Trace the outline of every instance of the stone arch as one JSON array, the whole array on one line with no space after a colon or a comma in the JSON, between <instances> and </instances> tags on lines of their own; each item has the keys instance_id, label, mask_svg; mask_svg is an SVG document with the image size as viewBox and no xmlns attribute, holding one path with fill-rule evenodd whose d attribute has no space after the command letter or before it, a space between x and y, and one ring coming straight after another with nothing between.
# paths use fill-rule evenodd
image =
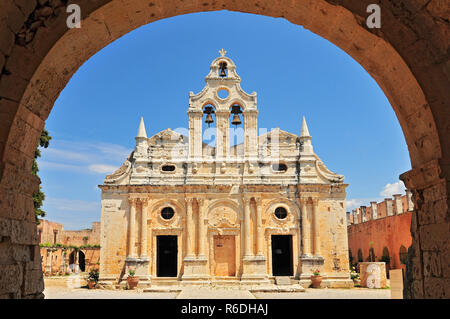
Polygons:
<instances>
[{"instance_id":1,"label":"stone arch","mask_svg":"<svg viewBox=\"0 0 450 319\"><path fill-rule=\"evenodd\" d=\"M185 205L181 204L179 200L169 199L161 199L151 205L151 218L159 221L164 223L165 224L174 222L177 219L184 219L185 217ZM166 207L171 207L175 212L175 214L172 219L165 221L163 221L160 215L161 211Z\"/></svg>"},{"instance_id":2,"label":"stone arch","mask_svg":"<svg viewBox=\"0 0 450 319\"><path fill-rule=\"evenodd\" d=\"M47 18L45 25L35 30L28 29L34 16L39 16L36 2L21 2L5 0L0 15L2 36L0 40L0 110L0 185L5 205L0 217L6 221L1 236L13 238L12 245L37 246L36 226L32 221L32 210L17 210L15 203L21 203L20 207L31 207L32 195L37 189L40 180L30 173L34 152L40 133L58 95L81 64L102 48L126 33L140 26L161 19L189 13L224 9L284 18L297 25L301 25L338 46L363 66L382 88L393 108L403 130L411 158L412 170L401 176L407 188L412 190L416 207L413 224L421 214L433 215L430 224L417 224L413 231L435 235L414 237L411 249L412 261L417 269L424 269L421 254L424 249L443 256L448 253L448 208L450 165L450 142L448 109L450 98L448 68L448 41L443 41L449 26L444 5L438 1L402 0L382 3L383 21L381 29L369 29L365 27L366 8L373 0L350 0L337 3L333 0L299 1L294 2L285 0L264 3L224 0L210 3L154 0L152 7L142 0L105 0L99 1L83 0L77 1L82 9L82 29L67 29L65 8L53 8L54 15ZM417 274L407 271L406 297L445 297L443 276L434 278L435 284L424 284L423 271ZM23 282L16 282L8 292L0 291L1 296L15 296L42 297L42 274L39 269L35 269L36 276L31 272L22 280L35 282L34 291L20 292ZM426 194L440 193L439 199ZM20 229L20 237L12 233L16 229ZM425 212L426 207L434 208Z\"/></svg>"},{"instance_id":3,"label":"stone arch","mask_svg":"<svg viewBox=\"0 0 450 319\"><path fill-rule=\"evenodd\" d=\"M229 199L219 199L213 201L207 206L206 211L206 218L209 219L209 216L212 211L217 208L222 207L228 207L235 211L236 212L238 220L238 224L242 219L243 221L243 212L241 208L237 202L233 200Z\"/></svg>"},{"instance_id":4,"label":"stone arch","mask_svg":"<svg viewBox=\"0 0 450 319\"><path fill-rule=\"evenodd\" d=\"M363 262L364 260L364 258L363 253L361 248L359 249L358 250L358 262Z\"/></svg>"},{"instance_id":5,"label":"stone arch","mask_svg":"<svg viewBox=\"0 0 450 319\"><path fill-rule=\"evenodd\" d=\"M85 272L86 270L86 258L85 253L81 250L79 250L78 253L78 257L79 263L78 261L79 268L81 272Z\"/></svg>"},{"instance_id":6,"label":"stone arch","mask_svg":"<svg viewBox=\"0 0 450 319\"><path fill-rule=\"evenodd\" d=\"M404 245L401 245L400 249L399 247L399 259L401 264L406 265L407 263L408 256L408 252L405 246Z\"/></svg>"},{"instance_id":7,"label":"stone arch","mask_svg":"<svg viewBox=\"0 0 450 319\"><path fill-rule=\"evenodd\" d=\"M264 211L264 214L269 215L273 215L274 210L278 207L283 207L287 210L288 214L288 218L290 213L294 218L299 218L300 216L300 210L297 204L294 202L284 198L278 198L271 200L268 204L267 202L266 207Z\"/></svg>"}]
</instances>

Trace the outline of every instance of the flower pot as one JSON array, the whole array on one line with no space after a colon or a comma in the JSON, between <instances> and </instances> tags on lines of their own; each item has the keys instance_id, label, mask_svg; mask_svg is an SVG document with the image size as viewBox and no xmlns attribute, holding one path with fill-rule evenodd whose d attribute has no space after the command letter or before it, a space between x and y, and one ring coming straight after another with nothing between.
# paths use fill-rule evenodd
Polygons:
<instances>
[{"instance_id":1,"label":"flower pot","mask_svg":"<svg viewBox=\"0 0 450 319\"><path fill-rule=\"evenodd\" d=\"M88 288L90 289L94 289L96 284L96 282L94 281L88 281L87 284L88 284Z\"/></svg>"},{"instance_id":2,"label":"flower pot","mask_svg":"<svg viewBox=\"0 0 450 319\"><path fill-rule=\"evenodd\" d=\"M137 286L139 282L139 278L134 276L128 276L127 278L128 288L131 290L135 289Z\"/></svg>"},{"instance_id":3,"label":"flower pot","mask_svg":"<svg viewBox=\"0 0 450 319\"><path fill-rule=\"evenodd\" d=\"M323 277L320 275L313 275L311 276L312 286L314 288L320 288Z\"/></svg>"}]
</instances>

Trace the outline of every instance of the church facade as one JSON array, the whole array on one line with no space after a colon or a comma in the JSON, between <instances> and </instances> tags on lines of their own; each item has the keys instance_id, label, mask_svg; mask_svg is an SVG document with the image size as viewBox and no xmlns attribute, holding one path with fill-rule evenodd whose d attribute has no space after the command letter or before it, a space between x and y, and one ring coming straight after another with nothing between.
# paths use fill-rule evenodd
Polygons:
<instances>
[{"instance_id":1,"label":"church facade","mask_svg":"<svg viewBox=\"0 0 450 319\"><path fill-rule=\"evenodd\" d=\"M222 48L220 55L211 64L204 89L197 94L190 92L188 111L189 130L187 137L169 128L148 138L142 117L136 138L136 147L118 170L111 175L107 175L101 188L101 236L100 271L102 279L114 281L126 278L129 269L134 269L142 282L149 284L176 282L183 284L216 283L269 284L278 276L289 276L293 282L308 285L313 270L319 269L324 279L322 284L331 287L350 287L348 251L344 177L330 171L314 152L308 128L304 117L299 136L277 129L258 135L257 93L247 94L241 87L235 64ZM215 144L203 142L205 127L204 120L208 125L214 123ZM237 132L243 132L242 143L231 145L230 138Z\"/></svg>"}]
</instances>

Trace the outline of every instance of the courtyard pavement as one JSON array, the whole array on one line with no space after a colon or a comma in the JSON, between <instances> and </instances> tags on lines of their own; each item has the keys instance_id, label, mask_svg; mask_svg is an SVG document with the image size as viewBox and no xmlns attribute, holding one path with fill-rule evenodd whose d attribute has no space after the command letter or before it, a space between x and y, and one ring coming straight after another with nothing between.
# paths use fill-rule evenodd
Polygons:
<instances>
[{"instance_id":1,"label":"courtyard pavement","mask_svg":"<svg viewBox=\"0 0 450 319\"><path fill-rule=\"evenodd\" d=\"M247 290L228 287L183 287L181 292L143 292L143 290L109 290L95 289L91 290L84 288L77 287L73 285L69 286L62 281L58 281L46 279L44 293L46 299L218 299L289 299L390 299L390 289L371 289L363 288L341 289L333 289L329 288L317 289L306 288L304 292L256 292L252 293Z\"/></svg>"}]
</instances>

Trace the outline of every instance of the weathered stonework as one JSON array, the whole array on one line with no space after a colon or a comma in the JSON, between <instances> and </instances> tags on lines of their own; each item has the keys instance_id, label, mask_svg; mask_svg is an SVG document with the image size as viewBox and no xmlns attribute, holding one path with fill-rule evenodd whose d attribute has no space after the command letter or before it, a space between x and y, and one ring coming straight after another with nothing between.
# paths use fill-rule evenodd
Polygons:
<instances>
[{"instance_id":1,"label":"weathered stonework","mask_svg":"<svg viewBox=\"0 0 450 319\"><path fill-rule=\"evenodd\" d=\"M418 231L426 224L420 224L414 215L411 229L413 238L410 263L407 268L409 275L404 295L410 298L437 297L448 298L449 277L448 266L444 268L440 277L435 277L425 284L422 275L421 242L428 246L441 243L448 237L450 144L450 136L448 55L449 1L398 0L381 2L382 22L380 29L368 29L365 23L367 6L374 0L265 1L265 3L227 0L208 2L154 0L152 7L144 0L78 0L82 10L82 28L68 30L66 24L67 13L53 5L59 1L30 1L5 0L0 2L0 66L0 136L0 218L7 226L2 229L2 243L14 235L12 224L18 222L22 230L27 230L29 222L34 220L32 192L37 189L39 181L31 173L31 164L40 133L57 97L79 66L95 53L122 35L138 27L160 19L188 13L218 10L230 10L284 18L323 37L342 49L360 63L382 88L394 110L404 133L413 168L406 186L413 191L414 200L421 203L416 214L432 221L428 227L443 229L443 237L420 238ZM42 6L50 6L54 11L34 32L31 41L25 44L35 58L23 57L13 47L24 45L16 42L18 35L32 26L26 23L34 20ZM0 288L0 297L42 297L42 276L32 278L39 290L32 294L12 293ZM13 73L3 66L9 61L29 61L29 63L20 63ZM433 189L439 189L440 200L433 200L423 194ZM17 262L1 257L0 267L9 267ZM448 251L439 251L440 259L448 258ZM442 172L441 176L429 173L429 168ZM21 74L33 74L30 80ZM34 241L29 246L36 247L38 241ZM21 281L16 283L17 288L25 283ZM24 268L25 263L17 261ZM426 178L427 184L421 183Z\"/></svg>"},{"instance_id":2,"label":"weathered stonework","mask_svg":"<svg viewBox=\"0 0 450 319\"><path fill-rule=\"evenodd\" d=\"M185 284L196 284L234 278L241 284L267 284L280 272L308 285L312 268L322 270L325 285L332 287L353 285L349 278L345 208L345 190L344 177L330 172L313 151L310 135L304 117L300 136L277 129L258 136L256 93L247 94L240 87L240 80L233 62L222 49L221 56L212 62L205 87L199 94L190 93L188 114L189 118L189 138L167 129L147 139L143 119L140 124L134 151L116 172L106 177L102 188L101 251L101 276L120 280L129 267L136 268L136 273L144 279L158 279L158 236L170 235L177 236L177 271L171 276ZM229 147L231 106L237 104L242 108L244 125L244 143ZM217 122L215 147L202 143L202 120L206 104L213 107ZM285 235L291 245L278 247L277 235ZM290 258L282 272L276 263L283 258ZM162 212L169 207L174 213L173 217L165 219ZM222 99L216 94L220 90L227 90L228 96ZM220 75L222 62L227 64L227 74ZM279 250L287 251L290 257L276 256ZM276 209L281 209L286 216L275 216Z\"/></svg>"}]
</instances>

